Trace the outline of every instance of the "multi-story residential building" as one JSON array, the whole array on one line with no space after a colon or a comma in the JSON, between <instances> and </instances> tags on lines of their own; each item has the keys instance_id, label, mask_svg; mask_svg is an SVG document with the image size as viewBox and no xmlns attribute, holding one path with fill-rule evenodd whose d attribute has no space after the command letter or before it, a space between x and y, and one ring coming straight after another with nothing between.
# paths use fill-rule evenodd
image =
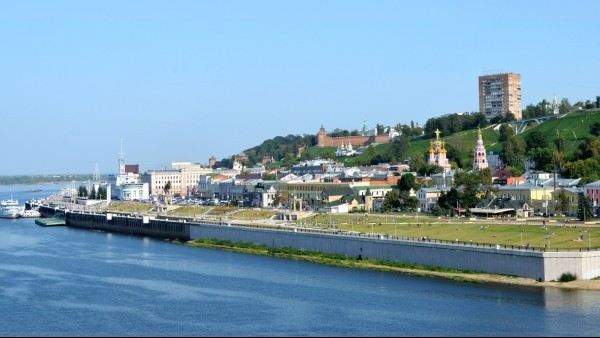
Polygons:
<instances>
[{"instance_id":1,"label":"multi-story residential building","mask_svg":"<svg viewBox=\"0 0 600 338\"><path fill-rule=\"evenodd\" d=\"M479 100L480 112L484 114L490 119L499 116L504 116L508 113L512 113L517 120L521 120L522 116L521 75L514 73L508 73L504 74L499 74L479 76Z\"/></svg>"},{"instance_id":2,"label":"multi-story residential building","mask_svg":"<svg viewBox=\"0 0 600 338\"><path fill-rule=\"evenodd\" d=\"M150 195L155 197L166 193L165 187L169 181L171 186L168 194L175 195L182 195L186 193L182 189L182 179L181 170L150 170L142 175L142 182L149 184L150 190Z\"/></svg>"},{"instance_id":3,"label":"multi-story residential building","mask_svg":"<svg viewBox=\"0 0 600 338\"><path fill-rule=\"evenodd\" d=\"M175 195L180 195L185 196L197 193L201 176L211 174L213 170L205 167L200 164L188 162L171 162L172 169L168 170L155 170L149 171L142 176L143 182L150 184L150 194L153 196L157 196L164 193L164 188L167 182L171 182L170 194Z\"/></svg>"}]
</instances>

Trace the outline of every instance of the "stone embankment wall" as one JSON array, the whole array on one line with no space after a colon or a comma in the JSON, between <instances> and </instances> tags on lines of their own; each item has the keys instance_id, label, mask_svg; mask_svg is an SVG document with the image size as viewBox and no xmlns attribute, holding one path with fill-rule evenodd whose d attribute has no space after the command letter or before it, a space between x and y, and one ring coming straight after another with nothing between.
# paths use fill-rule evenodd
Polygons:
<instances>
[{"instance_id":1,"label":"stone embankment wall","mask_svg":"<svg viewBox=\"0 0 600 338\"><path fill-rule=\"evenodd\" d=\"M107 214L96 214L73 212L67 212L66 217L67 225L80 228L91 229L154 237L184 240L197 239L212 239L251 243L274 247L288 247L296 249L373 259L425 265L430 266L517 276L546 281L557 280L565 272L575 273L580 279L590 279L600 276L600 251L578 252L574 251L548 252L514 249L489 246L463 245L431 241L399 240L379 237L351 236L333 233L284 229L262 228L237 225L193 223L178 220L156 219ZM52 217L56 210L52 208L41 207L40 211L46 217Z\"/></svg>"},{"instance_id":2,"label":"stone embankment wall","mask_svg":"<svg viewBox=\"0 0 600 338\"><path fill-rule=\"evenodd\" d=\"M552 252L532 251L484 246L477 246L407 240L392 240L383 238L363 237L307 232L295 232L284 230L253 228L238 226L228 226L190 223L190 239L216 239L259 244L274 247L289 247L301 250L313 251L357 257L426 265L432 267L439 267L525 277L543 281L558 280L564 272L576 273L579 279L589 279L600 276L600 251L580 252Z\"/></svg>"},{"instance_id":3,"label":"stone embankment wall","mask_svg":"<svg viewBox=\"0 0 600 338\"><path fill-rule=\"evenodd\" d=\"M188 224L180 221L171 221L160 219L151 219L147 217L136 217L123 215L109 214L79 213L81 212L67 212L65 217L66 223L69 226L86 229L95 230L99 230L160 238L176 239L186 241L190 239L189 228ZM40 211L44 217L51 217L60 212L48 207L41 207Z\"/></svg>"}]
</instances>

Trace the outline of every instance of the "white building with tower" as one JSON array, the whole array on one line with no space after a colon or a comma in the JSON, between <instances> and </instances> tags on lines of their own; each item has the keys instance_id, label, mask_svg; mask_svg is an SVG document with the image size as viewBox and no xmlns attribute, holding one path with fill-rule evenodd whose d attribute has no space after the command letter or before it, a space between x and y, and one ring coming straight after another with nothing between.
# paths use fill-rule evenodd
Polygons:
<instances>
[{"instance_id":1,"label":"white building with tower","mask_svg":"<svg viewBox=\"0 0 600 338\"><path fill-rule=\"evenodd\" d=\"M141 177L139 171L139 165L125 165L125 155L123 151L123 146L121 140L121 151L119 154L118 165L119 169L118 174L109 176L109 183L111 187L110 191L113 198L125 201L138 200L147 200L150 198L149 193L149 184L141 182Z\"/></svg>"}]
</instances>

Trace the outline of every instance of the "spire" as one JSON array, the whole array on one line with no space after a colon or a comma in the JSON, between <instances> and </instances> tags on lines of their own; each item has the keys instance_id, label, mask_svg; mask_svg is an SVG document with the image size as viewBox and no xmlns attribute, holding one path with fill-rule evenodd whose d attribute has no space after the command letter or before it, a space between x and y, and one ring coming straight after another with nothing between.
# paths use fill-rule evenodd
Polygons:
<instances>
[{"instance_id":1,"label":"spire","mask_svg":"<svg viewBox=\"0 0 600 338\"><path fill-rule=\"evenodd\" d=\"M119 157L118 161L119 165L119 174L123 175L124 173L125 175L125 154L123 151L123 138L121 138L120 149Z\"/></svg>"},{"instance_id":2,"label":"spire","mask_svg":"<svg viewBox=\"0 0 600 338\"><path fill-rule=\"evenodd\" d=\"M120 145L120 151L118 155L119 155L119 159L124 159L125 153L124 155L123 148L123 139L121 136Z\"/></svg>"}]
</instances>

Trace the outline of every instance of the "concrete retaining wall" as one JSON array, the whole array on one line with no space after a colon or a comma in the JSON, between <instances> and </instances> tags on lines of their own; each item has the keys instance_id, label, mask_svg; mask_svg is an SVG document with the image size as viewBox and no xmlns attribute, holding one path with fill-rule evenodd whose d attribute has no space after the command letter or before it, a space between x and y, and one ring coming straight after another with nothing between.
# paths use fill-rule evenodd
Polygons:
<instances>
[{"instance_id":1,"label":"concrete retaining wall","mask_svg":"<svg viewBox=\"0 0 600 338\"><path fill-rule=\"evenodd\" d=\"M544 252L544 269L547 280L558 280L564 272L569 272L577 275L578 279L591 279L600 276L600 251L591 251L587 252Z\"/></svg>"},{"instance_id":2,"label":"concrete retaining wall","mask_svg":"<svg viewBox=\"0 0 600 338\"><path fill-rule=\"evenodd\" d=\"M350 256L418 264L430 266L526 277L545 281L556 280L565 272L575 273L580 279L590 279L600 275L600 252L539 252L483 247L463 246L450 244L354 237L329 234L322 234L301 232L297 233L286 231L235 226L225 226L206 224L190 224L190 239L216 239L259 244L274 247L289 247L302 250L322 252Z\"/></svg>"},{"instance_id":3,"label":"concrete retaining wall","mask_svg":"<svg viewBox=\"0 0 600 338\"><path fill-rule=\"evenodd\" d=\"M66 216L66 222L68 226L87 229L95 229L99 230L160 238L179 239L177 240L186 241L190 239L188 224L180 222L174 222L163 220L147 219L145 223L143 218L98 214L86 214L69 212Z\"/></svg>"},{"instance_id":4,"label":"concrete retaining wall","mask_svg":"<svg viewBox=\"0 0 600 338\"><path fill-rule=\"evenodd\" d=\"M349 256L394 261L465 270L469 270L500 274L520 276L545 280L543 253L491 248L459 246L448 244L352 237L337 235L282 231L246 227L191 224L190 229L190 239L218 239L239 242L247 242L274 247L289 247L302 250L322 252Z\"/></svg>"},{"instance_id":5,"label":"concrete retaining wall","mask_svg":"<svg viewBox=\"0 0 600 338\"><path fill-rule=\"evenodd\" d=\"M243 226L191 223L161 219L145 219L138 217L68 212L66 216L67 225L87 229L93 229L161 238L178 239L184 241L192 239L213 239L252 243L274 247L288 247L301 250L321 252L348 256L418 264L434 267L440 267L526 277L544 281L557 280L565 271L575 274L581 279L590 279L600 276L600 251L580 252L550 252L515 250L512 249L414 241L410 240L394 240L348 236L337 234L308 232L247 227ZM41 207L40 212L46 217L52 217L56 211L52 208Z\"/></svg>"}]
</instances>

